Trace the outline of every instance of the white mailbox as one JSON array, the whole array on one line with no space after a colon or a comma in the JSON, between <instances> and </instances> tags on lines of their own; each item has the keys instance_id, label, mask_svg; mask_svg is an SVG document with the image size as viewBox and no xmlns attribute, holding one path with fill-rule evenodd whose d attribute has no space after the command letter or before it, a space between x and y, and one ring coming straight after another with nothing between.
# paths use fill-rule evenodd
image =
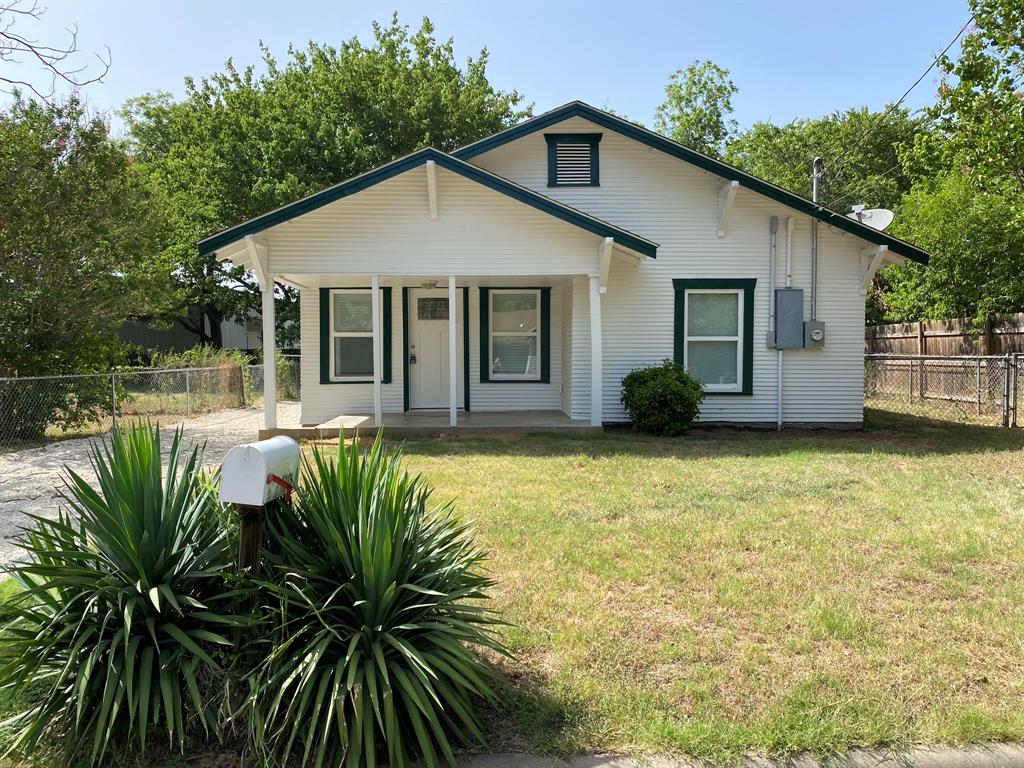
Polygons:
<instances>
[{"instance_id":1,"label":"white mailbox","mask_svg":"<svg viewBox=\"0 0 1024 768\"><path fill-rule=\"evenodd\" d=\"M276 436L266 440L235 446L228 451L223 462L221 476L220 499L224 502L250 506L262 506L284 494L287 488L279 480L291 485L296 483L300 457L299 445L294 439L284 436Z\"/></svg>"}]
</instances>

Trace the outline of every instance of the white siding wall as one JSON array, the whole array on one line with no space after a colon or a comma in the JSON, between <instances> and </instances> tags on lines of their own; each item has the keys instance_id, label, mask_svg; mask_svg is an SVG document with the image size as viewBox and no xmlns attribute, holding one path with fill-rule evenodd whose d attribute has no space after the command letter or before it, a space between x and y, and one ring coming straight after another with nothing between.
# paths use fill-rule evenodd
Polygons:
<instances>
[{"instance_id":1,"label":"white siding wall","mask_svg":"<svg viewBox=\"0 0 1024 768\"><path fill-rule=\"evenodd\" d=\"M793 286L805 289L805 302L809 303L810 219L741 187L737 195L727 237L717 238L718 194L722 179L577 117L550 128L546 132L600 132L600 187L548 188L545 131L537 132L472 159L475 164L660 243L657 260L634 267L614 258L607 292L602 301L604 352L603 411L605 421L625 420L619 398L621 378L635 367L673 356L673 277L756 278L753 396L707 396L701 418L707 421L774 422L776 415L776 352L767 348L769 219L776 214L780 219L777 284L784 280L785 217L794 217ZM862 421L863 298L858 289L863 268L858 252L868 244L819 224L818 319L826 321L826 349L786 352L784 418L789 421L823 423ZM589 303L586 279L576 278L572 290L571 415L585 418L589 409Z\"/></svg>"},{"instance_id":2,"label":"white siding wall","mask_svg":"<svg viewBox=\"0 0 1024 768\"><path fill-rule=\"evenodd\" d=\"M347 198L343 198L266 232L272 273L297 276L307 274L448 275L532 275L575 274L593 270L600 237L444 169L437 168L438 220L429 219L425 169L421 166Z\"/></svg>"}]
</instances>

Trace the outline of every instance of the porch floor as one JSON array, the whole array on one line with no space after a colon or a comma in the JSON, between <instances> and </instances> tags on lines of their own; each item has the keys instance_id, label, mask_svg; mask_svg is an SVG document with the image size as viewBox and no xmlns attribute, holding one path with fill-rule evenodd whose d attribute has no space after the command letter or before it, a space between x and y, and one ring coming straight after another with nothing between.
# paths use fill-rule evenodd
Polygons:
<instances>
[{"instance_id":1,"label":"porch floor","mask_svg":"<svg viewBox=\"0 0 1024 768\"><path fill-rule=\"evenodd\" d=\"M560 411L536 410L528 411L458 412L458 426L450 428L448 411L411 411L403 413L384 413L382 428L390 435L405 435L446 434L487 431L516 432L539 431L591 431L596 429L586 420L572 419ZM341 433L349 437L357 431L364 435L375 432L378 428L371 414L344 414L315 426L260 430L260 439L281 434L300 439L337 438Z\"/></svg>"}]
</instances>

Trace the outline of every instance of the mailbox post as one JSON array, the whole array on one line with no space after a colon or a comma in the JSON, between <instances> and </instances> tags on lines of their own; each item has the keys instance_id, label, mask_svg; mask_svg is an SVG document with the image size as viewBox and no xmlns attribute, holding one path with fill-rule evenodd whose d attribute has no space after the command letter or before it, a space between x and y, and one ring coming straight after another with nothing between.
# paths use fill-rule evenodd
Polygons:
<instances>
[{"instance_id":1,"label":"mailbox post","mask_svg":"<svg viewBox=\"0 0 1024 768\"><path fill-rule=\"evenodd\" d=\"M298 475L300 451L297 441L285 436L277 436L266 440L236 446L229 450L222 465L220 494L221 502L236 504L240 520L239 568L243 571L256 569L259 564L263 538L265 504L283 496L289 497Z\"/></svg>"}]
</instances>

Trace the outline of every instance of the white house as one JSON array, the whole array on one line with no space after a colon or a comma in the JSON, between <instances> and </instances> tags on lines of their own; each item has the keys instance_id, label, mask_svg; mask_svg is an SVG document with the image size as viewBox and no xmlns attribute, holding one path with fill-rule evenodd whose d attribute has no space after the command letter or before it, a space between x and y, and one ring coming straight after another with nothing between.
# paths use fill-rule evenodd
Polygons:
<instances>
[{"instance_id":1,"label":"white house","mask_svg":"<svg viewBox=\"0 0 1024 768\"><path fill-rule=\"evenodd\" d=\"M303 425L348 424L354 416L379 424L407 424L432 412L436 424L554 424L595 426L627 420L620 401L621 379L632 369L673 357L701 379L707 392L701 422L859 426L863 416L864 293L879 266L908 259L926 263L928 255L916 247L584 103L573 102L449 154L429 147L213 236L199 243L199 250L253 269L264 287L263 323L273 326L273 280L299 288L301 297L302 369L301 418ZM275 394L267 391L266 427L276 427Z\"/></svg>"}]
</instances>

